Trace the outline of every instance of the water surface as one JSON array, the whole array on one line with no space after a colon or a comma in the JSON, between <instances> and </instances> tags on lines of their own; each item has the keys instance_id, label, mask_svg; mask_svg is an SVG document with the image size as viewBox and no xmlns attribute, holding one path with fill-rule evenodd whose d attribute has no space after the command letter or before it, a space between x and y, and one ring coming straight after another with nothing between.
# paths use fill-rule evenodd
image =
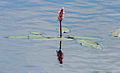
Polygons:
<instances>
[{"instance_id":1,"label":"water surface","mask_svg":"<svg viewBox=\"0 0 120 73\"><path fill-rule=\"evenodd\" d=\"M120 1L118 0L65 0L58 1L56 0L4 0L0 0L0 54L0 73L92 73L96 71L106 72L119 73L120 73L120 61L119 63L120 57L120 40L117 38L112 37L112 33L116 29L120 28ZM56 52L59 48L59 41L38 41L30 39L8 39L3 37L12 36L26 35L28 34L32 31L40 32L45 34L50 37L58 37L58 33L56 32L56 28L59 27L59 23L57 20L57 14L61 7L65 7L65 17L63 21L63 26L67 27L67 28L71 29L71 34L77 36L98 37L103 39L99 42L103 45L103 50L95 50L95 49L82 46L76 42L74 41L63 41L62 44L62 50L64 54L64 62L62 66L58 63L57 59Z\"/></svg>"}]
</instances>

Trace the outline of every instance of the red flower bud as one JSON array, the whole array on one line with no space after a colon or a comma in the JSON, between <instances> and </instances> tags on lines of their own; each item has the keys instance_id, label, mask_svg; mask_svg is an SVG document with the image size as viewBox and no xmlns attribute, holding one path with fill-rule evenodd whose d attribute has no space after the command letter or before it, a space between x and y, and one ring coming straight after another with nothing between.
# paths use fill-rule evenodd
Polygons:
<instances>
[{"instance_id":1,"label":"red flower bud","mask_svg":"<svg viewBox=\"0 0 120 73\"><path fill-rule=\"evenodd\" d=\"M63 20L64 16L64 8L60 8L62 9L58 12L58 20L61 21Z\"/></svg>"}]
</instances>

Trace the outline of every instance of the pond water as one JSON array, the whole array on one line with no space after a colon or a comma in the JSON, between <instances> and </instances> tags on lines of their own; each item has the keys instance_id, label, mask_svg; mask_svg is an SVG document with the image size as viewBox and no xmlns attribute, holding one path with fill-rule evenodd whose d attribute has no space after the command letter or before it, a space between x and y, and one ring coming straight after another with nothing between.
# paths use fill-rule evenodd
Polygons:
<instances>
[{"instance_id":1,"label":"pond water","mask_svg":"<svg viewBox=\"0 0 120 73\"><path fill-rule=\"evenodd\" d=\"M92 73L97 72L95 71L101 72L120 73L120 42L119 38L113 37L112 38L112 33L116 29L120 28L120 0L59 0L61 1L55 0L0 0L0 73ZM67 34L64 34L64 36L72 34L72 35L79 36L94 37L98 37L102 39L98 42L100 42L103 48L103 50L98 50L88 47L80 46L80 44L75 41L62 41L62 50L64 54L63 64L62 65L58 63L56 50L60 49L59 48L59 41L47 41L43 40L21 39L13 39L3 38L9 36L13 36L26 35L33 31L43 33L50 37L57 37L60 35L56 32L56 28L59 27L59 23L57 20L58 11L59 11L61 7L65 7L65 17L63 21L62 22L63 26L67 27L67 28L71 29L71 32Z\"/></svg>"}]
</instances>

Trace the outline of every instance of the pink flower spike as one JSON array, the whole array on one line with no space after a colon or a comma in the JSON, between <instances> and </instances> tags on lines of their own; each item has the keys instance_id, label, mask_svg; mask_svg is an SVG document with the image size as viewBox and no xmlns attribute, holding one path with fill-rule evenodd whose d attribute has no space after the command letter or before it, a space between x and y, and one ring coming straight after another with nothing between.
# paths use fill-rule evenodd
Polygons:
<instances>
[{"instance_id":1,"label":"pink flower spike","mask_svg":"<svg viewBox=\"0 0 120 73\"><path fill-rule=\"evenodd\" d=\"M62 9L58 12L58 20L61 21L63 20L64 16L64 8L60 8Z\"/></svg>"}]
</instances>

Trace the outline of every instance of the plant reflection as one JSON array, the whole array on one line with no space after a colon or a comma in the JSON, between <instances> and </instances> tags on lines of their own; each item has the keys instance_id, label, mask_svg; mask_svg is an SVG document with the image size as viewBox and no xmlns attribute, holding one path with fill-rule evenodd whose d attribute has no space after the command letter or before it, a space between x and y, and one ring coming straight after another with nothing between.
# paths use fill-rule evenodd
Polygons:
<instances>
[{"instance_id":1,"label":"plant reflection","mask_svg":"<svg viewBox=\"0 0 120 73\"><path fill-rule=\"evenodd\" d=\"M58 59L58 62L61 64L63 64L63 53L61 49L61 47L62 41L60 41L59 51L56 50Z\"/></svg>"}]
</instances>

